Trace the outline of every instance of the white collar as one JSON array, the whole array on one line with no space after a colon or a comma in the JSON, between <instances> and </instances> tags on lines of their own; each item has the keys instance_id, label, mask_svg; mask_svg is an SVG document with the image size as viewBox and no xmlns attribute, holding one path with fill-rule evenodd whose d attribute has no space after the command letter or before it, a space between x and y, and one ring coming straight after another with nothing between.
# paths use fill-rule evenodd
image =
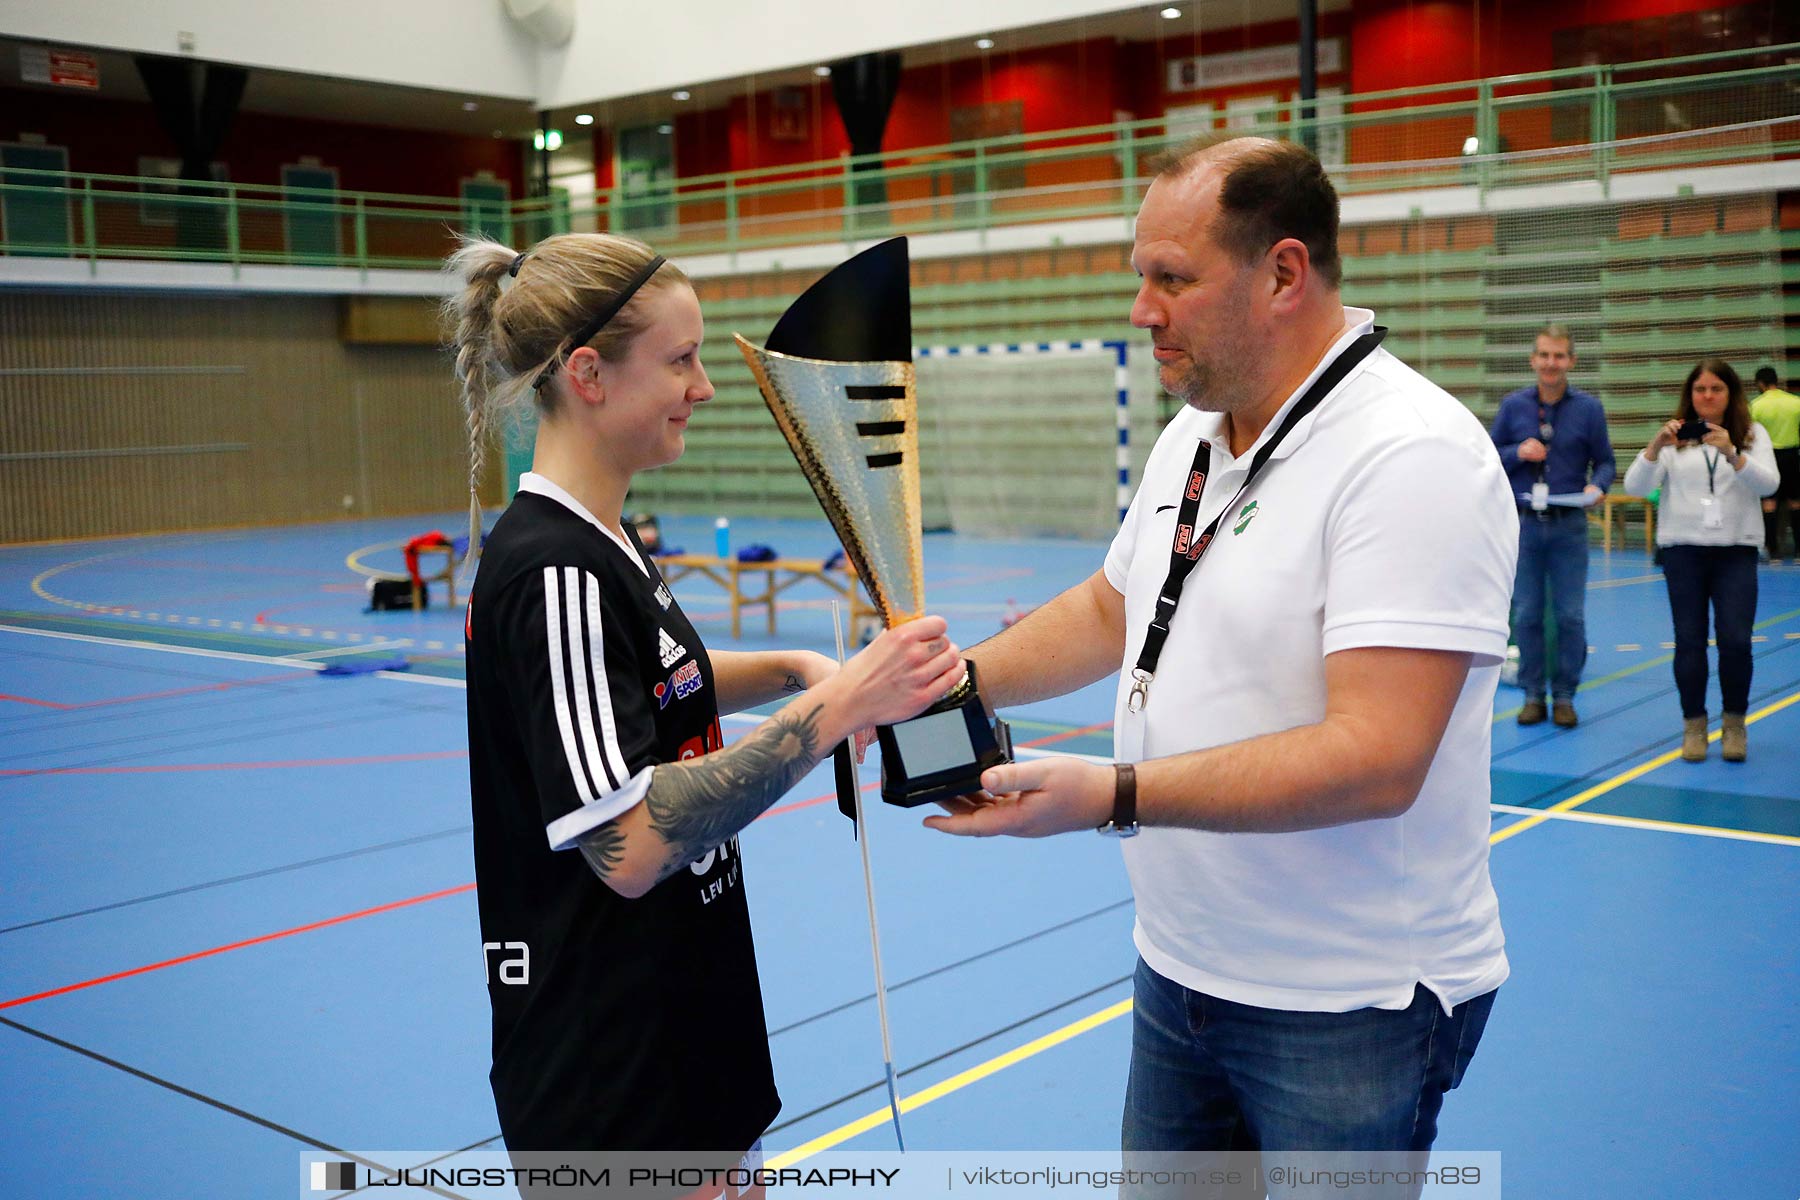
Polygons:
<instances>
[{"instance_id":1,"label":"white collar","mask_svg":"<svg viewBox=\"0 0 1800 1200\"><path fill-rule=\"evenodd\" d=\"M558 503L586 521L624 552L646 577L652 576L650 570L630 543L598 520L589 510L558 484L535 472L526 472L520 476L517 490L539 495Z\"/></svg>"}]
</instances>

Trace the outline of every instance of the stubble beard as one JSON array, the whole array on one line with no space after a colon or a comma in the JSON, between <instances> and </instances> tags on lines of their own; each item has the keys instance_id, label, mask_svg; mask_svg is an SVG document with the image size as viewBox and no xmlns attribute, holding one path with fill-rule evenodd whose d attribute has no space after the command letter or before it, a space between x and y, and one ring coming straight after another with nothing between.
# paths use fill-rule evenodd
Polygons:
<instances>
[{"instance_id":1,"label":"stubble beard","mask_svg":"<svg viewBox=\"0 0 1800 1200\"><path fill-rule=\"evenodd\" d=\"M1247 330L1249 305L1247 283L1227 296L1219 311L1207 319L1219 332L1208 347L1204 361L1193 350L1184 348L1185 364L1164 366L1159 373L1164 390L1198 411L1230 414L1246 406L1257 393L1257 383L1262 374L1256 348Z\"/></svg>"}]
</instances>

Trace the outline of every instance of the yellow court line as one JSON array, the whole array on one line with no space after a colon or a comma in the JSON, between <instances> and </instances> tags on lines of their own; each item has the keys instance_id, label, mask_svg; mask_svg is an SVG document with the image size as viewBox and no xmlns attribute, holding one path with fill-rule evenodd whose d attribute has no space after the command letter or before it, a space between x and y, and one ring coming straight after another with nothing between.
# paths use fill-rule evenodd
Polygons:
<instances>
[{"instance_id":1,"label":"yellow court line","mask_svg":"<svg viewBox=\"0 0 1800 1200\"><path fill-rule=\"evenodd\" d=\"M1126 1014L1132 1010L1133 1000L1126 999L950 1077L919 1092L901 1099L900 1108L903 1113L912 1111ZM885 1107L774 1157L765 1164L769 1169L777 1169L794 1164L886 1123L890 1118L890 1110Z\"/></svg>"},{"instance_id":2,"label":"yellow court line","mask_svg":"<svg viewBox=\"0 0 1800 1200\"><path fill-rule=\"evenodd\" d=\"M395 550L403 550L405 543L404 539L394 541L371 544L352 551L346 556L345 565L350 571L369 577L398 581L410 578L405 574L386 571L364 565L362 561L364 556L378 551Z\"/></svg>"},{"instance_id":3,"label":"yellow court line","mask_svg":"<svg viewBox=\"0 0 1800 1200\"><path fill-rule=\"evenodd\" d=\"M1680 750L1671 750L1545 809L1538 815L1525 818L1494 833L1490 838L1490 844L1495 845L1519 833L1543 823L1555 814L1568 812L1680 758ZM1745 717L1747 726L1800 702L1800 692L1796 692ZM1721 736L1717 730L1709 734L1709 741L1716 740Z\"/></svg>"},{"instance_id":4,"label":"yellow court line","mask_svg":"<svg viewBox=\"0 0 1800 1200\"><path fill-rule=\"evenodd\" d=\"M1607 813L1564 812L1551 815L1548 819L1630 828L1639 828L1687 835L1800 847L1800 836L1752 831ZM1494 810L1525 816L1534 815L1542 811L1508 805L1493 805Z\"/></svg>"},{"instance_id":5,"label":"yellow court line","mask_svg":"<svg viewBox=\"0 0 1800 1200\"><path fill-rule=\"evenodd\" d=\"M1594 679L1585 681L1579 685L1578 691L1584 693L1603 685L1673 661L1673 654L1667 654L1654 658L1645 660L1622 669ZM1781 623L1800 615L1800 608L1769 616L1751 626L1753 630L1761 630ZM1492 723L1496 725L1517 715L1522 706L1515 706L1506 710L1496 712ZM1800 633L1788 633L1783 636L1787 639L1800 639ZM1673 642L1660 643L1660 648L1673 649ZM1714 645L1713 639L1708 639L1708 646Z\"/></svg>"}]
</instances>

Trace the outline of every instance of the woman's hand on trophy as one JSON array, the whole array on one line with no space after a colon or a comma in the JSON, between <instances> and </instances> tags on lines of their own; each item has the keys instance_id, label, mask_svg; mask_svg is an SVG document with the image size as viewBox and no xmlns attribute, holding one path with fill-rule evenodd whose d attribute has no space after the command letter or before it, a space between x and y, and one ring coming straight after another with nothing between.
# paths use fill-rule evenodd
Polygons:
<instances>
[{"instance_id":1,"label":"woman's hand on trophy","mask_svg":"<svg viewBox=\"0 0 1800 1200\"><path fill-rule=\"evenodd\" d=\"M940 617L924 616L887 630L846 662L836 676L826 684L844 699L853 732L877 725L887 725L913 717L943 697L965 675L960 650L947 636L947 623Z\"/></svg>"},{"instance_id":2,"label":"woman's hand on trophy","mask_svg":"<svg viewBox=\"0 0 1800 1200\"><path fill-rule=\"evenodd\" d=\"M1054 757L991 767L982 777L983 790L993 799L984 803L979 796L962 797L943 805L950 815L926 817L924 824L945 833L976 837L996 836L1037 837L1098 828L1111 818L1118 773L1110 766L1073 758Z\"/></svg>"}]
</instances>

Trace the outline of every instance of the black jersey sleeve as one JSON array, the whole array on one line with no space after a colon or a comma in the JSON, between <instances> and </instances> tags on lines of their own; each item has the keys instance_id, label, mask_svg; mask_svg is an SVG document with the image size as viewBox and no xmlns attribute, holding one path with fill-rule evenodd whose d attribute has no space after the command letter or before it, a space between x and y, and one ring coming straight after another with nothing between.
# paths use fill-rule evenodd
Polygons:
<instances>
[{"instance_id":1,"label":"black jersey sleeve","mask_svg":"<svg viewBox=\"0 0 1800 1200\"><path fill-rule=\"evenodd\" d=\"M656 743L654 713L632 639L626 605L593 572L574 567L550 566L524 573L501 592L494 607L502 648L496 660L497 672L529 757L541 814L552 849L570 849L579 837L638 804L648 788Z\"/></svg>"}]
</instances>

